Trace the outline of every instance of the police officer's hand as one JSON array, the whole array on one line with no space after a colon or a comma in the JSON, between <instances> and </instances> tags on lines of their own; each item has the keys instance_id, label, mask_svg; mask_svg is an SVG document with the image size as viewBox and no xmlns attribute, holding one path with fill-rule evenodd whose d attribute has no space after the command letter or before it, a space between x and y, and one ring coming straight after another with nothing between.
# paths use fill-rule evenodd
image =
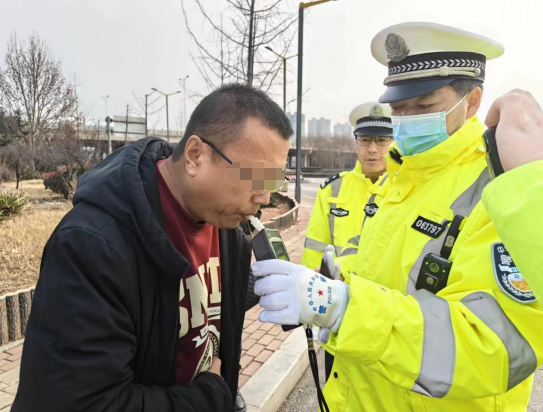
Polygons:
<instances>
[{"instance_id":1,"label":"police officer's hand","mask_svg":"<svg viewBox=\"0 0 543 412\"><path fill-rule=\"evenodd\" d=\"M252 267L253 275L259 279L255 284L255 294L262 296L260 300L260 306L265 309L259 316L259 321L285 325L296 325L301 323L329 328L337 333L349 300L349 286L338 280L331 280L303 266L280 260L267 260L254 263Z\"/></svg>"},{"instance_id":2,"label":"police officer's hand","mask_svg":"<svg viewBox=\"0 0 543 412\"><path fill-rule=\"evenodd\" d=\"M488 127L493 127L497 125L496 138L500 160L505 171L515 168L527 163L543 159L543 111L530 93L520 90L514 90L494 101L490 109L485 122Z\"/></svg>"},{"instance_id":3,"label":"police officer's hand","mask_svg":"<svg viewBox=\"0 0 543 412\"><path fill-rule=\"evenodd\" d=\"M312 329L313 340L317 343L324 343L324 344L328 343L330 335L330 329L321 327L313 326Z\"/></svg>"},{"instance_id":4,"label":"police officer's hand","mask_svg":"<svg viewBox=\"0 0 543 412\"><path fill-rule=\"evenodd\" d=\"M335 250L333 245L327 245L324 252L322 260L327 267L330 274L334 280L340 279L341 276L340 265L339 263L335 263L334 256L334 250Z\"/></svg>"}]
</instances>

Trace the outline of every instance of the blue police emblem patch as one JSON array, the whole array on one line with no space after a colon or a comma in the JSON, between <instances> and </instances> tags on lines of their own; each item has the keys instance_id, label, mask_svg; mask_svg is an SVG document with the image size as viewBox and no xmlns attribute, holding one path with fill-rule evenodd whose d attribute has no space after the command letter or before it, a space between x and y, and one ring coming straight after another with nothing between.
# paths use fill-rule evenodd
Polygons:
<instances>
[{"instance_id":1,"label":"blue police emblem patch","mask_svg":"<svg viewBox=\"0 0 543 412\"><path fill-rule=\"evenodd\" d=\"M312 308L312 311L317 313L320 315L325 315L329 307L332 303L332 288L327 285L327 279L320 275L315 273L310 279L309 283L309 287L307 287L307 302L308 306Z\"/></svg>"},{"instance_id":2,"label":"blue police emblem patch","mask_svg":"<svg viewBox=\"0 0 543 412\"><path fill-rule=\"evenodd\" d=\"M492 250L492 259L494 274L497 282L503 292L511 298L521 303L531 303L536 301L536 300L529 285L527 284L519 270L515 264L507 249L503 243L495 243L491 246Z\"/></svg>"}]
</instances>

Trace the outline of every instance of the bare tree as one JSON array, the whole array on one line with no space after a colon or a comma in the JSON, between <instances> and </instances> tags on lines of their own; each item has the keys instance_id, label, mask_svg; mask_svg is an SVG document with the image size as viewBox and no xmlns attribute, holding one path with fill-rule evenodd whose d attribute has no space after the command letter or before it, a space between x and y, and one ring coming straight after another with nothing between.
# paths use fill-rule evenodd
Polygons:
<instances>
[{"instance_id":1,"label":"bare tree","mask_svg":"<svg viewBox=\"0 0 543 412\"><path fill-rule=\"evenodd\" d=\"M14 176L13 172L9 166L6 159L3 156L3 152L2 154L3 149L0 148L0 187L2 184L2 182L7 181L12 181Z\"/></svg>"},{"instance_id":2,"label":"bare tree","mask_svg":"<svg viewBox=\"0 0 543 412\"><path fill-rule=\"evenodd\" d=\"M33 153L25 142L21 140L18 140L2 148L0 153L3 160L9 169L12 170L16 178L16 189L19 189L20 181L32 170L33 158Z\"/></svg>"},{"instance_id":3,"label":"bare tree","mask_svg":"<svg viewBox=\"0 0 543 412\"><path fill-rule=\"evenodd\" d=\"M268 92L273 86L281 84L280 73L282 60L268 51L261 52L263 46L270 45L279 53L284 55L288 53L295 34L297 14L286 11L285 0L259 0L257 5L257 0L227 0L228 6L218 17L210 15L202 4L202 0L181 0L187 30L196 46L197 52L191 56L210 90L229 82L245 83ZM204 30L209 30L206 38L197 36L189 23L189 18L185 5L186 1L195 4L195 9L192 16L200 15L203 20ZM191 16L191 21L197 19Z\"/></svg>"},{"instance_id":4,"label":"bare tree","mask_svg":"<svg viewBox=\"0 0 543 412\"><path fill-rule=\"evenodd\" d=\"M54 171L63 166L77 166L83 169L87 167L92 155L85 150L83 141L78 139L77 134L78 132L76 126L69 124L64 124L55 130L48 139L44 140L36 149L35 157L37 170L41 173Z\"/></svg>"},{"instance_id":5,"label":"bare tree","mask_svg":"<svg viewBox=\"0 0 543 412\"><path fill-rule=\"evenodd\" d=\"M76 98L73 85L68 82L62 73L60 61L55 60L50 50L45 43L37 34L31 35L27 41L19 42L14 33L8 43L4 67L0 69L0 107L10 114L20 113L24 127L21 136L26 142L32 151L41 140L46 139L59 123L68 120L73 121L77 111Z\"/></svg>"}]
</instances>

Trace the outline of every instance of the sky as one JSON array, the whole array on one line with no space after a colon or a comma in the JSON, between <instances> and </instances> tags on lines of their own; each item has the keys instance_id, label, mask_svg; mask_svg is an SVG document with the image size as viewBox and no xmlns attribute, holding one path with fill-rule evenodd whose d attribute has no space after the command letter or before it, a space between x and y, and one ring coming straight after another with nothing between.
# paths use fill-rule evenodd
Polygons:
<instances>
[{"instance_id":1,"label":"sky","mask_svg":"<svg viewBox=\"0 0 543 412\"><path fill-rule=\"evenodd\" d=\"M303 109L306 119L325 117L332 120L332 124L347 122L351 110L360 103L377 100L384 90L383 82L388 70L374 60L370 51L371 40L379 31L391 25L409 21L427 21L453 26L492 38L505 45L505 54L487 64L484 98L479 114L483 120L493 100L516 87L530 91L538 101L543 102L541 20L543 8L539 0L456 0L452 2L438 2L434 0L339 0L312 7L305 18L304 37L304 90ZM0 0L0 66L3 65L7 42L14 31L21 40L34 32L47 42L55 57L62 62L63 73L71 79L75 78L83 109L90 119L105 119L104 96L108 95L108 115L123 115L127 105L139 109L135 96L140 99L154 87L167 93L182 90L177 79L190 75L186 81L187 89L206 95L207 88L189 54L195 47L186 31L180 0ZM170 97L170 128L181 129L182 94ZM287 100L295 98L297 61L292 59L288 61ZM159 100L151 107L150 125L165 126L165 109L161 110L164 100ZM218 13L227 6L226 0L201 0L211 12ZM297 12L297 1L284 0L286 8ZM187 116L194 110L196 102L187 98ZM282 106L281 88L272 96ZM195 24L195 31L205 37L200 25ZM295 41L290 54L298 53ZM287 111L296 111L294 101ZM190 0L185 0L191 11Z\"/></svg>"}]
</instances>

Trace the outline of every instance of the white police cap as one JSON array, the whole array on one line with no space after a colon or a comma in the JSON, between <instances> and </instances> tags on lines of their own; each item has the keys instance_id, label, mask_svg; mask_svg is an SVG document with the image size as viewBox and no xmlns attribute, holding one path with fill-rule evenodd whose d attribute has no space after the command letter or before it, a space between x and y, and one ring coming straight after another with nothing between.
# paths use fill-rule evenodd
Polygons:
<instances>
[{"instance_id":1,"label":"white police cap","mask_svg":"<svg viewBox=\"0 0 543 412\"><path fill-rule=\"evenodd\" d=\"M392 136L391 114L391 110L389 106L380 104L376 102L368 102L355 107L352 111L349 117L350 122L354 129L354 135L377 136Z\"/></svg>"},{"instance_id":2,"label":"white police cap","mask_svg":"<svg viewBox=\"0 0 543 412\"><path fill-rule=\"evenodd\" d=\"M505 50L500 43L483 36L451 27L433 23L412 22L395 25L387 28L378 33L372 41L371 46L372 54L378 62L389 67L389 71L384 83L387 87L385 94L378 100L382 103L388 103L405 100L431 92L451 83L457 79L467 79L484 81L486 65L486 61L501 56Z\"/></svg>"}]
</instances>

